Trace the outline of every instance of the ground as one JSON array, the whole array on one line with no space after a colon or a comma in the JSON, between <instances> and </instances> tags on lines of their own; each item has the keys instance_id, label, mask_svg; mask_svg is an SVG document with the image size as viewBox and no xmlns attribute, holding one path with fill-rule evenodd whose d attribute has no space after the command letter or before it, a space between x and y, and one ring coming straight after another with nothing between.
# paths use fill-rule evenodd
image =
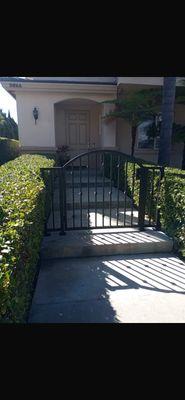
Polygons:
<instances>
[{"instance_id":1,"label":"ground","mask_svg":"<svg viewBox=\"0 0 185 400\"><path fill-rule=\"evenodd\" d=\"M34 323L129 323L185 323L185 264L171 253L128 256L117 255L100 257L92 257L73 259L61 259L43 260L30 313L29 322Z\"/></svg>"}]
</instances>

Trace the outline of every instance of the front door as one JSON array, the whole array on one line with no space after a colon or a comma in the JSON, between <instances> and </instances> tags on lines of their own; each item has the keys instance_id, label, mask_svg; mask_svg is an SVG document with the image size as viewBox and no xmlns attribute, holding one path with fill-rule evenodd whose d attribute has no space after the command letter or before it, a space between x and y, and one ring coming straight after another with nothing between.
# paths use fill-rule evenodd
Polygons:
<instances>
[{"instance_id":1,"label":"front door","mask_svg":"<svg viewBox=\"0 0 185 400\"><path fill-rule=\"evenodd\" d=\"M66 141L70 149L70 153L72 157L75 156L80 153L87 151L90 144L90 118L89 111L71 110L66 112Z\"/></svg>"}]
</instances>

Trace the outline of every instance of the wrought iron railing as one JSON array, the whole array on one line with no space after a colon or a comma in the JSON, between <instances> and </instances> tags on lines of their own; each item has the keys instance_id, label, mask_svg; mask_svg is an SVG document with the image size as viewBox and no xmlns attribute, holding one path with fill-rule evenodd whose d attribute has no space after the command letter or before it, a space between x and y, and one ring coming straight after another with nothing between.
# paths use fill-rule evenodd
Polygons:
<instances>
[{"instance_id":1,"label":"wrought iron railing","mask_svg":"<svg viewBox=\"0 0 185 400\"><path fill-rule=\"evenodd\" d=\"M50 199L46 194L46 198L50 203L50 214L46 216L46 232L55 231L59 231L63 234L68 230L123 227L138 227L141 231L147 226L151 226L157 229L160 227L159 214L160 187L163 174L163 168L151 165L145 165L142 161L118 151L101 149L99 150L92 150L77 156L68 161L63 167L43 168L42 170L43 180L47 175L47 183L49 179Z\"/></svg>"}]
</instances>

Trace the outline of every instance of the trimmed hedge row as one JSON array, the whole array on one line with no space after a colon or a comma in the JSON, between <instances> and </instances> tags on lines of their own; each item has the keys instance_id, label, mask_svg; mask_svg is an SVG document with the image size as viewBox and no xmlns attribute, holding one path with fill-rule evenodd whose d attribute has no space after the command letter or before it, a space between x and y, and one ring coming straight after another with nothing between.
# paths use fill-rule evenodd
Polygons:
<instances>
[{"instance_id":1,"label":"trimmed hedge row","mask_svg":"<svg viewBox=\"0 0 185 400\"><path fill-rule=\"evenodd\" d=\"M162 183L161 202L160 208L161 214L161 222L162 226L166 233L173 237L182 256L185 256L185 171L169 168L165 168L165 176Z\"/></svg>"},{"instance_id":2,"label":"trimmed hedge row","mask_svg":"<svg viewBox=\"0 0 185 400\"><path fill-rule=\"evenodd\" d=\"M175 239L178 248L181 254L185 256L185 171L177 169L171 168L165 168L164 178L162 179L161 186L161 195L159 205L161 221L161 226L164 231L169 235ZM156 196L158 184L158 174L155 174L154 185L154 202L150 205L150 200L149 189L147 194L146 211L148 211L151 205L151 215L155 218L156 205ZM128 186L128 191L131 191L132 183L133 169L133 165L130 164L128 168L128 178L127 182ZM135 182L134 198L134 202L137 207L139 204L139 185L140 183L139 180ZM151 175L150 171L148 178L149 180Z\"/></svg>"},{"instance_id":3,"label":"trimmed hedge row","mask_svg":"<svg viewBox=\"0 0 185 400\"><path fill-rule=\"evenodd\" d=\"M0 137L0 165L1 165L9 161L14 159L20 155L19 141L13 139L9 139L4 137Z\"/></svg>"},{"instance_id":4,"label":"trimmed hedge row","mask_svg":"<svg viewBox=\"0 0 185 400\"><path fill-rule=\"evenodd\" d=\"M45 210L45 186L40 174L40 167L52 167L54 164L54 160L48 160L45 156L29 155L23 155L7 163L0 167L0 193L1 197L0 204L1 209L0 218L0 322L25 322L27 313L31 299L33 283L36 272L36 267L39 256L40 246L44 228Z\"/></svg>"}]
</instances>

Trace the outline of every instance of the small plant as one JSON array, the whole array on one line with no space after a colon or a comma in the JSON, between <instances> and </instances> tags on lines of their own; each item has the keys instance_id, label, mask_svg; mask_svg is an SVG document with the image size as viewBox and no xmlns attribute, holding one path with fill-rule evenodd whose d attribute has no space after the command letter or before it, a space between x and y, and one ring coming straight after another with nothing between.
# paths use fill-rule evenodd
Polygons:
<instances>
[{"instance_id":1,"label":"small plant","mask_svg":"<svg viewBox=\"0 0 185 400\"><path fill-rule=\"evenodd\" d=\"M65 145L64 145L57 147L57 163L61 166L63 166L66 162L70 160L70 157L68 153L69 149L69 146Z\"/></svg>"}]
</instances>

